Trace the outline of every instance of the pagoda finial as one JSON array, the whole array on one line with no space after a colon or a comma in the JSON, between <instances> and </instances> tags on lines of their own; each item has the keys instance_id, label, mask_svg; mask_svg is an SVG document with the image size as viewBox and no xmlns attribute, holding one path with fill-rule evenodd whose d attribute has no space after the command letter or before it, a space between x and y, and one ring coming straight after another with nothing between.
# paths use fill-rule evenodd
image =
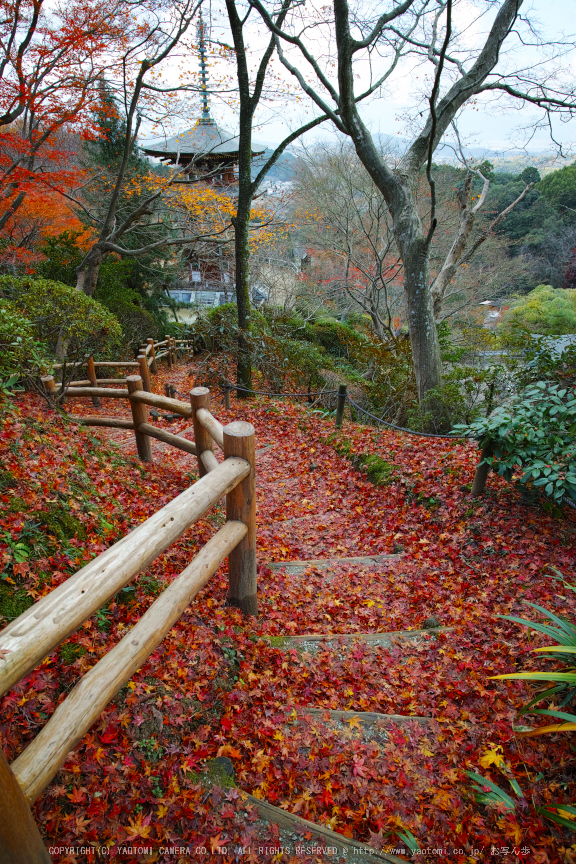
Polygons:
<instances>
[{"instance_id":1,"label":"pagoda finial","mask_svg":"<svg viewBox=\"0 0 576 864\"><path fill-rule=\"evenodd\" d=\"M207 75L206 58L205 27L201 11L200 9L199 21L197 30L200 60L201 93L202 105L202 114L199 123L204 124L212 124L213 121L210 115L207 84L208 73Z\"/></svg>"}]
</instances>

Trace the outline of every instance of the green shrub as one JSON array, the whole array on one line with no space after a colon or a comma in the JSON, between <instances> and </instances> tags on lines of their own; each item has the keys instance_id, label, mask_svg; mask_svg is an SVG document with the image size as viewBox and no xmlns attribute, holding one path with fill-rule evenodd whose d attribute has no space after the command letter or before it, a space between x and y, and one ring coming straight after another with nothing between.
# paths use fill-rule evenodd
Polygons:
<instances>
[{"instance_id":1,"label":"green shrub","mask_svg":"<svg viewBox=\"0 0 576 864\"><path fill-rule=\"evenodd\" d=\"M0 379L7 378L15 374L24 377L37 374L47 368L49 362L44 347L39 341L36 334L36 329L30 320L24 316L15 303L0 297Z\"/></svg>"},{"instance_id":2,"label":"green shrub","mask_svg":"<svg viewBox=\"0 0 576 864\"><path fill-rule=\"evenodd\" d=\"M321 319L311 323L307 323L302 332L302 338L321 347L331 355L338 358L342 357L347 359L351 358L351 346L359 347L365 342L364 337L348 325L339 322L335 319Z\"/></svg>"},{"instance_id":3,"label":"green shrub","mask_svg":"<svg viewBox=\"0 0 576 864\"><path fill-rule=\"evenodd\" d=\"M556 722L550 725L535 728L525 727L516 727L515 732L519 737L538 737L545 734L576 731L576 714L567 711L576 701L576 623L559 617L544 607L525 601L530 606L548 619L547 623L535 622L508 615L498 616L542 633L554 641L554 645L533 649L536 653L545 655L541 658L554 662L554 669L535 672L522 672L493 676L497 679L511 679L553 685L537 693L519 712L519 716L532 714L555 718ZM560 804L550 803L545 807L536 807L537 812L556 823L576 831L576 807L571 804ZM555 574L549 577L560 581L564 589L576 592L576 586L568 582L555 567ZM551 702L551 708L533 707L542 703Z\"/></svg>"},{"instance_id":4,"label":"green shrub","mask_svg":"<svg viewBox=\"0 0 576 864\"><path fill-rule=\"evenodd\" d=\"M491 446L492 455L486 456L484 463L505 479L510 480L517 469L522 468L524 472L520 482L524 484L531 482L536 487L540 487L547 497L558 502L566 495L576 502L576 395L573 391L548 382L538 382L526 388L511 408L499 407L487 418L481 418L468 425L456 425L452 431L476 438L483 450Z\"/></svg>"},{"instance_id":5,"label":"green shrub","mask_svg":"<svg viewBox=\"0 0 576 864\"><path fill-rule=\"evenodd\" d=\"M35 329L36 336L53 354L59 341L67 346L69 355L85 352L98 353L117 349L121 341L121 328L115 316L98 302L72 287L54 281L24 277L1 276L0 281L0 299L9 300L18 311L29 320Z\"/></svg>"},{"instance_id":6,"label":"green shrub","mask_svg":"<svg viewBox=\"0 0 576 864\"><path fill-rule=\"evenodd\" d=\"M514 306L504 314L500 327L505 330L509 330L512 326L521 326L535 334L548 335L558 335L576 333L576 290L555 289L549 285L539 285L526 296L515 302Z\"/></svg>"},{"instance_id":7,"label":"green shrub","mask_svg":"<svg viewBox=\"0 0 576 864\"><path fill-rule=\"evenodd\" d=\"M312 389L322 384L320 369L331 366L331 361L320 347L289 337L285 321L267 317L258 310L251 309L251 325L247 340L252 357L253 368L261 373L267 386L275 392L283 390L291 383L305 390L309 385ZM222 352L237 360L238 354L238 321L236 303L225 304L200 314L191 329L190 337L194 339L198 349L205 349L211 352Z\"/></svg>"}]
</instances>

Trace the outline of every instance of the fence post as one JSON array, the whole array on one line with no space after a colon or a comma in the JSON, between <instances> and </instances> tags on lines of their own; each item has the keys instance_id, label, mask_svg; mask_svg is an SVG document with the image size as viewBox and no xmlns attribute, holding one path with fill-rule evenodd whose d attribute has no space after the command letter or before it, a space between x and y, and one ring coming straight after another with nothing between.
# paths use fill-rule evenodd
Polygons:
<instances>
[{"instance_id":1,"label":"fence post","mask_svg":"<svg viewBox=\"0 0 576 864\"><path fill-rule=\"evenodd\" d=\"M342 384L339 387L337 398L337 404L335 425L337 429L341 429L342 425L346 400L347 386Z\"/></svg>"},{"instance_id":2,"label":"fence post","mask_svg":"<svg viewBox=\"0 0 576 864\"><path fill-rule=\"evenodd\" d=\"M471 493L472 497L476 497L480 495L484 492L490 466L486 464L481 464L485 458L492 455L492 447L491 442L486 447L481 450L481 455L480 462L477 466L472 486Z\"/></svg>"},{"instance_id":3,"label":"fence post","mask_svg":"<svg viewBox=\"0 0 576 864\"><path fill-rule=\"evenodd\" d=\"M90 382L91 386L96 387L98 386L97 377L94 361L93 355L87 354L86 357L87 373L87 377ZM100 400L98 396L92 396L92 402L93 406L98 407L101 405Z\"/></svg>"},{"instance_id":4,"label":"fence post","mask_svg":"<svg viewBox=\"0 0 576 864\"><path fill-rule=\"evenodd\" d=\"M171 337L171 341L172 359L173 365L177 365L177 352L176 341L175 337Z\"/></svg>"},{"instance_id":5,"label":"fence post","mask_svg":"<svg viewBox=\"0 0 576 864\"><path fill-rule=\"evenodd\" d=\"M31 811L30 807L18 782L5 757L4 753L0 747L0 864L51 864L51 858L45 846Z\"/></svg>"},{"instance_id":6,"label":"fence post","mask_svg":"<svg viewBox=\"0 0 576 864\"><path fill-rule=\"evenodd\" d=\"M137 358L140 368L140 373L143 383L143 387L146 392L151 392L150 370L147 364L147 358L145 354L140 354Z\"/></svg>"},{"instance_id":7,"label":"fence post","mask_svg":"<svg viewBox=\"0 0 576 864\"><path fill-rule=\"evenodd\" d=\"M130 400L135 435L138 454L142 461L149 462L153 461L150 437L137 431L140 424L148 422L148 410L145 404ZM142 378L138 375L131 375L126 377L126 380L129 393L132 393L143 390L143 385Z\"/></svg>"},{"instance_id":8,"label":"fence post","mask_svg":"<svg viewBox=\"0 0 576 864\"><path fill-rule=\"evenodd\" d=\"M251 466L250 472L226 497L226 512L227 520L237 520L247 525L248 533L228 556L229 585L228 604L238 607L245 615L258 615L257 588L255 462L255 435L254 428L249 422L235 421L224 427L223 433L225 458L238 457L245 459Z\"/></svg>"},{"instance_id":9,"label":"fence post","mask_svg":"<svg viewBox=\"0 0 576 864\"><path fill-rule=\"evenodd\" d=\"M166 355L167 361L169 368L172 368L172 363L171 342L171 338L169 335L165 335L165 339L167 343L165 349L167 353Z\"/></svg>"},{"instance_id":10,"label":"fence post","mask_svg":"<svg viewBox=\"0 0 576 864\"><path fill-rule=\"evenodd\" d=\"M41 377L41 381L48 396L55 397L57 396L57 391L55 381L53 375L47 375Z\"/></svg>"},{"instance_id":11,"label":"fence post","mask_svg":"<svg viewBox=\"0 0 576 864\"><path fill-rule=\"evenodd\" d=\"M157 374L157 364L155 354L154 341L155 340L151 337L147 339L147 345L150 345L150 355L152 359L150 370L152 374Z\"/></svg>"},{"instance_id":12,"label":"fence post","mask_svg":"<svg viewBox=\"0 0 576 864\"><path fill-rule=\"evenodd\" d=\"M210 392L208 388L202 387L196 387L190 391L195 442L197 450L197 457L199 469L199 476L203 477L207 472L201 458L202 453L207 450L214 451L214 441L210 435L199 422L196 415L197 409L204 408L210 411Z\"/></svg>"},{"instance_id":13,"label":"fence post","mask_svg":"<svg viewBox=\"0 0 576 864\"><path fill-rule=\"evenodd\" d=\"M226 410L230 410L230 396L231 386L227 381L224 384L223 390L224 402L224 406Z\"/></svg>"}]
</instances>

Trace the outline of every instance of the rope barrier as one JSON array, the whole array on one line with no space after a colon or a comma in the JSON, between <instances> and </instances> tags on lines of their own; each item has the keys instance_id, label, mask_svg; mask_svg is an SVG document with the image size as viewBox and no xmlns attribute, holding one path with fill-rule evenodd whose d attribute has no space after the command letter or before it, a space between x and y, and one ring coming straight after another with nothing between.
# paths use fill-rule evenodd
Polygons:
<instances>
[{"instance_id":1,"label":"rope barrier","mask_svg":"<svg viewBox=\"0 0 576 864\"><path fill-rule=\"evenodd\" d=\"M379 423L389 428L419 437L423 437L456 440L465 436L457 435L446 435L418 432L402 427L397 426L377 417L364 409L352 400L347 393L347 401L357 410Z\"/></svg>"},{"instance_id":2,"label":"rope barrier","mask_svg":"<svg viewBox=\"0 0 576 864\"><path fill-rule=\"evenodd\" d=\"M271 397L280 397L284 396L295 397L322 396L327 395L338 394L337 390L296 393L287 392L283 393L271 393L264 391L259 391L235 385L228 381L226 381L230 389L240 390L244 392Z\"/></svg>"}]
</instances>

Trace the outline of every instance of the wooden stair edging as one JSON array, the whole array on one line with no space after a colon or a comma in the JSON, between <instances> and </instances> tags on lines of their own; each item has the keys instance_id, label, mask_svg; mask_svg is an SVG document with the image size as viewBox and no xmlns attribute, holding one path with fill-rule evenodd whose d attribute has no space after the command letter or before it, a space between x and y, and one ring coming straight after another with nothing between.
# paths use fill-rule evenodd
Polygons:
<instances>
[{"instance_id":1,"label":"wooden stair edging","mask_svg":"<svg viewBox=\"0 0 576 864\"><path fill-rule=\"evenodd\" d=\"M309 634L290 636L262 636L261 638L269 641L272 647L283 649L305 645L316 642L331 642L342 639L346 642L352 642L357 639L363 640L369 644L382 645L387 647L399 640L420 638L428 635L435 636L440 633L453 631L454 627L436 627L438 628L421 629L375 633L347 633L325 634Z\"/></svg>"},{"instance_id":2,"label":"wooden stair edging","mask_svg":"<svg viewBox=\"0 0 576 864\"><path fill-rule=\"evenodd\" d=\"M285 568L293 570L305 570L308 566L313 566L319 569L328 569L332 566L336 566L340 564L358 564L373 565L378 564L393 563L403 557L403 553L388 553L386 554L378 554L366 556L340 557L326 559L292 560L276 562L266 562L264 566L273 570L279 570Z\"/></svg>"},{"instance_id":3,"label":"wooden stair edging","mask_svg":"<svg viewBox=\"0 0 576 864\"><path fill-rule=\"evenodd\" d=\"M382 861L391 864L406 864L406 860L393 855L381 852L372 847L333 831L318 823L313 822L242 791L240 796L256 810L260 818L278 825L286 830L305 829L320 838L325 847L336 848L336 854L327 857L343 856L347 861ZM300 845L305 846L310 846L312 841L301 840ZM292 841L295 845L299 845L298 841Z\"/></svg>"},{"instance_id":4,"label":"wooden stair edging","mask_svg":"<svg viewBox=\"0 0 576 864\"><path fill-rule=\"evenodd\" d=\"M384 723L397 724L401 725L410 722L415 722L422 725L432 722L434 718L430 716L417 716L390 714L383 714L375 712L363 712L357 711L302 707L294 706L294 710L301 713L307 713L315 717L320 717L325 714L328 713L333 720L345 722L357 718L360 722L365 723L367 727L373 726L380 721Z\"/></svg>"}]
</instances>

